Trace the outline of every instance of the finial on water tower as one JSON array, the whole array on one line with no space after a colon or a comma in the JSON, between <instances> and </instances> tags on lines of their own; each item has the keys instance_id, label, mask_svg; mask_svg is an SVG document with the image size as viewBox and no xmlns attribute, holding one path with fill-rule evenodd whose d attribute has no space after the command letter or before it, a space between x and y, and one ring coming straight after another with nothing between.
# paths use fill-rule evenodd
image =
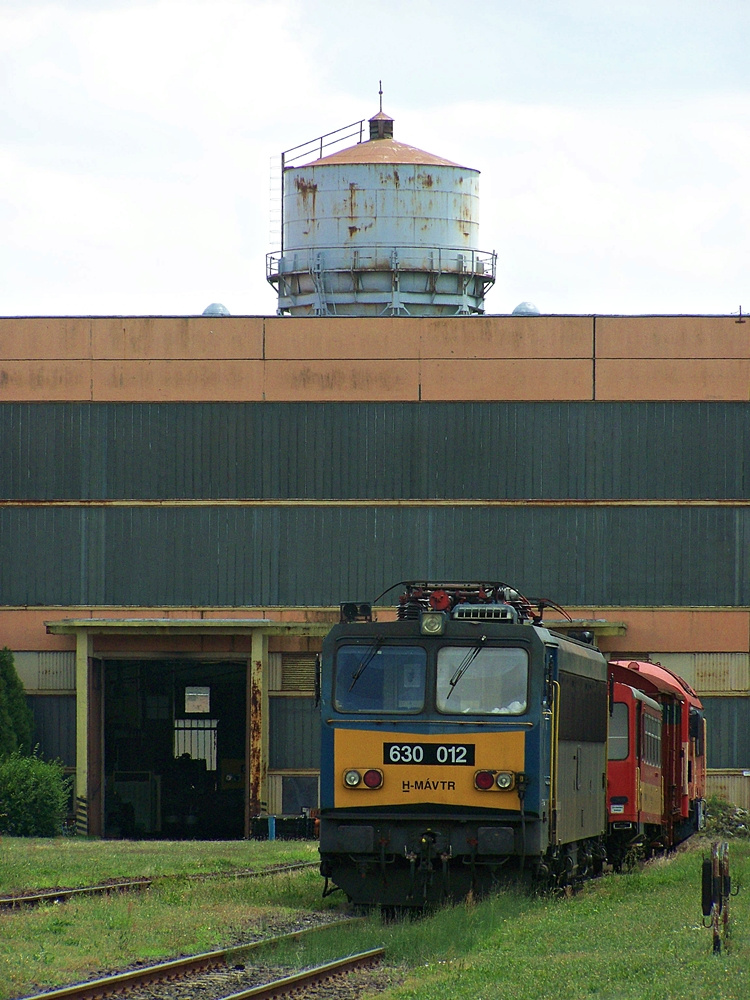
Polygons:
<instances>
[{"instance_id":1,"label":"finial on water tower","mask_svg":"<svg viewBox=\"0 0 750 1000\"><path fill-rule=\"evenodd\" d=\"M393 138L393 119L388 115L383 112L383 99L382 79L379 83L379 101L380 109L378 113L369 120L369 140L389 138Z\"/></svg>"}]
</instances>

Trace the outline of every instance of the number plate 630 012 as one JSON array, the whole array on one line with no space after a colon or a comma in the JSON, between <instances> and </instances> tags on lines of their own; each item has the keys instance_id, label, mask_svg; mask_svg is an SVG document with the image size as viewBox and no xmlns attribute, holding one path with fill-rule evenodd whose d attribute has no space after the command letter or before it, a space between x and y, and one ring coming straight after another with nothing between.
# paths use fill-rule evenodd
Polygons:
<instances>
[{"instance_id":1,"label":"number plate 630 012","mask_svg":"<svg viewBox=\"0 0 750 1000\"><path fill-rule=\"evenodd\" d=\"M475 744L429 743L383 743L383 764L459 765L475 766Z\"/></svg>"}]
</instances>

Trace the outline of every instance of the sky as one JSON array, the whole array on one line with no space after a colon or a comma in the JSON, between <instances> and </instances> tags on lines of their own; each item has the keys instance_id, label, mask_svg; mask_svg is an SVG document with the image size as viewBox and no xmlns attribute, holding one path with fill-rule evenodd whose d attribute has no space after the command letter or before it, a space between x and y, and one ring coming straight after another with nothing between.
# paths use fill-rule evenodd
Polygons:
<instances>
[{"instance_id":1,"label":"sky","mask_svg":"<svg viewBox=\"0 0 750 1000\"><path fill-rule=\"evenodd\" d=\"M0 0L0 315L198 315L212 302L222 302L233 315L274 315L277 299L265 279L265 254L280 245L270 226L272 167L282 150L376 113L381 79L384 109L395 119L395 139L480 170L480 249L498 253L497 282L486 298L487 313L509 313L521 301L533 301L542 313L732 313L750 311L750 4L747 0L487 0L483 3L407 0Z\"/></svg>"}]
</instances>

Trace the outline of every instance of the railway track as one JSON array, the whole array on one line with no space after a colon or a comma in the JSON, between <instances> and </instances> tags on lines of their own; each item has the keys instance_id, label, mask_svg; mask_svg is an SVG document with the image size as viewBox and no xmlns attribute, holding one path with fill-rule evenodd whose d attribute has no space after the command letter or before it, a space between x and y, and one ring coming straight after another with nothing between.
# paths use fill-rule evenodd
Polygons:
<instances>
[{"instance_id":1,"label":"railway track","mask_svg":"<svg viewBox=\"0 0 750 1000\"><path fill-rule=\"evenodd\" d=\"M319 966L281 975L269 966L247 965L247 959L254 951L298 939L318 931L356 923L362 918L349 918L286 934L134 969L40 993L24 1000L90 1000L116 995L125 995L133 1000L158 997L167 1000L182 1000L199 996L216 1000L262 1000L304 990L333 977L371 966L384 958L384 948L377 948L340 958ZM159 993L153 991L157 984Z\"/></svg>"},{"instance_id":2,"label":"railway track","mask_svg":"<svg viewBox=\"0 0 750 1000\"><path fill-rule=\"evenodd\" d=\"M0 909L10 909L43 904L64 902L77 897L103 895L118 892L140 891L151 887L155 882L173 879L181 879L189 881L199 881L212 879L253 878L276 875L319 866L319 862L313 861L270 866L260 869L241 869L223 872L202 873L190 875L180 874L133 878L109 879L99 884L80 887L63 887L27 890L23 892L0 895Z\"/></svg>"}]
</instances>

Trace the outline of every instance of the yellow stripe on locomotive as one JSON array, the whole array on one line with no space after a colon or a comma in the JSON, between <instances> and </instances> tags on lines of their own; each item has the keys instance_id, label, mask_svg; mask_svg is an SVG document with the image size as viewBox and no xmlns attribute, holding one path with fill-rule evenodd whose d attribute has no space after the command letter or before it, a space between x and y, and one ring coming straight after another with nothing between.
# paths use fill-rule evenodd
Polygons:
<instances>
[{"instance_id":1,"label":"yellow stripe on locomotive","mask_svg":"<svg viewBox=\"0 0 750 1000\"><path fill-rule=\"evenodd\" d=\"M444 805L487 807L517 811L521 808L515 778L525 770L525 730L473 732L469 735L455 734L419 734L390 731L340 728L334 732L334 808L401 806L432 803Z\"/></svg>"}]
</instances>

